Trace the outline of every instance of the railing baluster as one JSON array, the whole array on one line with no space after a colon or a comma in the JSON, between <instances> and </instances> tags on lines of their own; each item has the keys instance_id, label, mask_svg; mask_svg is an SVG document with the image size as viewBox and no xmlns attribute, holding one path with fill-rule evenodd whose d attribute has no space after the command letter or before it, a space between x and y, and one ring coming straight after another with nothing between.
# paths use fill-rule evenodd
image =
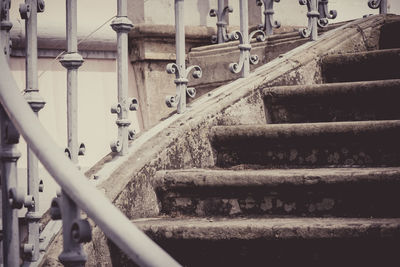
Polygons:
<instances>
[{"instance_id":1,"label":"railing baluster","mask_svg":"<svg viewBox=\"0 0 400 267\"><path fill-rule=\"evenodd\" d=\"M328 10L328 0L319 0L318 3L318 9L319 13L318 26L323 28L327 26L329 22L328 19L335 19L337 16L337 11L335 10Z\"/></svg>"},{"instance_id":2,"label":"railing baluster","mask_svg":"<svg viewBox=\"0 0 400 267\"><path fill-rule=\"evenodd\" d=\"M128 152L128 140L133 139L134 133L133 131L128 129L131 123L128 117L128 111L136 111L138 107L138 103L137 99L133 98L128 99L128 34L134 26L127 16L127 0L118 0L117 5L117 17L112 21L111 26L117 34L117 45L118 49L117 53L118 79L118 103L111 108L111 113L116 113L118 116L116 123L118 127L118 139L110 144L112 151L117 152L122 156L126 155Z\"/></svg>"},{"instance_id":3,"label":"railing baluster","mask_svg":"<svg viewBox=\"0 0 400 267\"><path fill-rule=\"evenodd\" d=\"M281 26L280 22L276 21L273 20L273 16L274 12L273 7L274 2L280 3L280 0L256 0L256 2L258 6L262 6L264 3L264 25L259 25L259 29L263 30L266 34L268 36L272 35L273 33L273 28L278 28Z\"/></svg>"},{"instance_id":4,"label":"railing baluster","mask_svg":"<svg viewBox=\"0 0 400 267\"><path fill-rule=\"evenodd\" d=\"M196 65L186 68L185 59L185 38L184 15L184 0L175 0L175 23L176 33L175 37L176 45L176 63L171 63L167 65L166 69L167 73L171 74L175 74L176 94L175 96L168 96L166 99L166 103L168 107L173 107L177 106L177 111L179 114L185 112L186 108L186 94L190 97L194 97L196 93L195 88L188 88L187 85L188 81L187 77L190 72L194 70L193 75L192 73L193 78L200 78L202 75L202 71L200 67Z\"/></svg>"},{"instance_id":5,"label":"railing baluster","mask_svg":"<svg viewBox=\"0 0 400 267\"><path fill-rule=\"evenodd\" d=\"M248 76L250 72L250 64L256 64L260 61L257 55L250 55L251 46L250 42L253 36L257 35L257 41L263 41L267 38L264 32L260 30L256 30L249 35L248 30L248 0L240 0L240 31L233 32L233 38L240 41L239 47L240 51L240 56L239 63L230 63L229 67L232 73L237 73L241 72L241 75L243 78Z\"/></svg>"},{"instance_id":6,"label":"railing baluster","mask_svg":"<svg viewBox=\"0 0 400 267\"><path fill-rule=\"evenodd\" d=\"M25 0L25 3L20 5L20 13L22 18L25 19L26 45L26 82L25 97L27 101L36 115L44 107L45 102L39 93L38 85L37 62L38 58L37 53L37 13L44 11L44 0ZM39 221L41 217L39 213L39 180L38 161L36 156L28 145L27 152L27 168L28 190L28 194L33 196L35 200L35 205L29 208L26 216L28 223L28 243L24 245L24 251L29 262L33 262L37 261L39 257Z\"/></svg>"},{"instance_id":7,"label":"railing baluster","mask_svg":"<svg viewBox=\"0 0 400 267\"><path fill-rule=\"evenodd\" d=\"M318 23L318 19L320 15L318 11L318 0L299 0L299 4L302 5L307 5L308 10L307 14L308 20L308 28L307 28L300 30L300 35L303 37L311 37L311 41L312 39L313 41L318 39L318 27L317 29Z\"/></svg>"},{"instance_id":8,"label":"railing baluster","mask_svg":"<svg viewBox=\"0 0 400 267\"><path fill-rule=\"evenodd\" d=\"M72 162L78 165L78 155L79 153L77 127L77 79L78 69L83 63L83 57L78 53L77 40L77 0L66 0L66 12L67 52L60 60L61 64L67 69L67 120L68 142L68 147L66 151ZM74 222L80 220L80 210L71 198L63 191L61 198L61 210L63 226L63 251L60 255L59 258L62 263L67 266L84 266L87 258L80 243L75 241L72 237L72 229Z\"/></svg>"},{"instance_id":9,"label":"railing baluster","mask_svg":"<svg viewBox=\"0 0 400 267\"><path fill-rule=\"evenodd\" d=\"M231 36L227 33L227 27L226 29L227 23L225 17L228 13L232 13L233 12L233 8L229 6L225 6L224 0L218 0L218 8L217 10L213 9L211 9L209 15L212 17L217 17L217 36L212 36L212 42L215 43L224 43L230 40L231 40Z\"/></svg>"},{"instance_id":10,"label":"railing baluster","mask_svg":"<svg viewBox=\"0 0 400 267\"><path fill-rule=\"evenodd\" d=\"M380 15L381 14L387 14L387 0L369 0L368 2L368 6L373 9L375 9L379 8Z\"/></svg>"},{"instance_id":11,"label":"railing baluster","mask_svg":"<svg viewBox=\"0 0 400 267\"><path fill-rule=\"evenodd\" d=\"M5 266L19 266L20 260L20 245L18 219L18 213L10 198L12 194L11 190L14 189L14 193L18 187L17 178L17 162L20 156L20 153L17 148L17 145L19 141L19 134L8 117L2 106L0 108L0 148L1 170L2 202L2 209L3 257L3 262ZM0 32L1 47L7 58L9 59L10 53L10 39L9 32L12 27L12 24L9 20L9 12L11 1L9 0L2 0L0 9L1 13Z\"/></svg>"}]
</instances>

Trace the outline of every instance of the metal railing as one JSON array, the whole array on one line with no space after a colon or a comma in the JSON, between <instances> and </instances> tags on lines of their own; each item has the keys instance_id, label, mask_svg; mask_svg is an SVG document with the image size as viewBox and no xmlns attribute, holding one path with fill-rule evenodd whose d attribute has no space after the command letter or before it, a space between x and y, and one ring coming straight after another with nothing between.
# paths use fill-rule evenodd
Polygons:
<instances>
[{"instance_id":1,"label":"metal railing","mask_svg":"<svg viewBox=\"0 0 400 267\"><path fill-rule=\"evenodd\" d=\"M39 93L37 70L37 14L44 11L45 5L44 0L26 0L20 7L21 18L25 20L26 38L26 83L23 97L19 92L9 69L10 43L9 33L12 26L9 18L10 0L0 0L0 43L4 53L0 55L0 147L2 190L2 227L3 239L0 245L3 252L0 262L7 266L19 266L23 257L27 266L39 259L39 193L44 186L39 177L38 166L38 159L62 188L62 194L51 203L52 219L63 219L63 251L59 258L65 265L84 266L86 259L81 243L90 241L91 233L89 222L81 218L81 208L103 230L105 234L133 260L141 266L179 266L179 264L132 224L108 199L89 182L79 170L77 157L84 154L85 144L78 144L77 109L78 68L83 64L83 57L78 53L77 32L77 0L66 0L67 22L67 51L59 61L67 70L67 118L68 146L63 153L44 129L37 118L38 112L44 107L45 102ZM264 7L264 22L258 30L249 33L248 0L239 0L240 24L240 31L227 32L228 16L234 9L224 5L226 1L218 0L218 9L211 9L210 15L217 18L217 35L212 37L215 42L222 43L234 40L239 40L240 59L238 63L231 63L229 67L231 72L240 73L242 77L248 77L250 70L250 64L258 64L258 57L250 54L252 37L256 37L257 41L263 41L281 24L273 20L273 4L281 0L256 0L254 4ZM110 25L117 34L118 103L111 108L112 113L117 114L118 138L111 145L111 150L123 156L128 154L128 140L133 138L134 132L128 128L130 124L127 113L138 109L138 100L128 97L128 33L134 26L127 16L127 0L117 0L118 13ZM186 111L186 96L195 97L196 89L188 86L188 77L191 72L194 78L201 78L202 70L198 65L186 67L185 56L184 0L174 0L176 36L176 62L168 64L166 68L169 74L175 74L176 94L166 99L167 106L176 107L179 114ZM308 27L299 31L302 36L316 41L318 37L317 27L327 27L329 19L335 19L337 12L328 8L328 0L299 0L299 4L307 6ZM28 145L27 154L28 159L27 192L20 188L17 173L17 163L21 153L17 149L21 132ZM28 242L21 247L17 210L23 207L27 208L26 218L28 227ZM368 0L369 8L379 9L381 14L387 13L387 0ZM25 254L21 258L20 250Z\"/></svg>"},{"instance_id":2,"label":"metal railing","mask_svg":"<svg viewBox=\"0 0 400 267\"><path fill-rule=\"evenodd\" d=\"M61 187L64 193L78 205L102 230L111 240L133 260L141 266L178 266L180 265L152 241L140 230L108 200L106 196L92 185L74 163L69 160L44 128L19 91L10 71L5 55L0 53L0 101L7 115L13 123L4 125L9 127L13 124L22 135L40 161ZM5 266L18 266L19 262L19 239L15 249L9 248L10 253L18 254L12 257L18 261L7 260ZM76 228L72 228L70 233L77 241L81 233L79 222ZM9 194L8 198L2 197L5 203L14 204L14 198ZM11 173L15 172L14 161L5 173ZM3 147L2 154L9 151L5 151L3 141L11 135L2 136L1 139ZM11 159L16 157L17 153L9 153ZM5 229L4 234L9 232Z\"/></svg>"}]
</instances>

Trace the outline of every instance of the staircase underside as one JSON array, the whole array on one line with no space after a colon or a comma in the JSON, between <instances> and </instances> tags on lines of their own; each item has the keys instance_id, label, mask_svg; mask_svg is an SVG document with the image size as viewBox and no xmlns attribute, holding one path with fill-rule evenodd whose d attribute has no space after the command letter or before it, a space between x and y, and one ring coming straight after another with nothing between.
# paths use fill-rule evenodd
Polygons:
<instances>
[{"instance_id":1,"label":"staircase underside","mask_svg":"<svg viewBox=\"0 0 400 267\"><path fill-rule=\"evenodd\" d=\"M334 57L339 53L360 52L390 48L388 59L396 57L399 38L389 36L394 28L399 34L400 19L394 15L379 15L355 21L326 33L316 42L309 42L256 69L250 76L220 87L194 101L188 111L181 115L175 114L141 135L131 145L128 157L118 158L111 154L87 173L98 178L98 185L115 204L138 226L180 261L189 266L266 266L291 266L295 263L308 263L315 266L352 266L361 264L371 266L397 266L400 260L395 252L400 240L400 213L393 204L400 200L399 144L396 140L400 132L400 114L394 99L398 99L399 80L396 72L384 81L365 82L361 77L357 83L338 73L333 80L324 74L331 64L351 64ZM99 263L117 266L132 266L131 262L95 227L93 231L94 240L85 247L89 257L88 266L95 266ZM394 108L373 108L377 100ZM59 254L48 254L48 267ZM365 101L357 101L359 91L366 95ZM374 58L375 54L359 54L360 57ZM58 251L56 243L51 251ZM338 109L334 102L340 103Z\"/></svg>"}]
</instances>

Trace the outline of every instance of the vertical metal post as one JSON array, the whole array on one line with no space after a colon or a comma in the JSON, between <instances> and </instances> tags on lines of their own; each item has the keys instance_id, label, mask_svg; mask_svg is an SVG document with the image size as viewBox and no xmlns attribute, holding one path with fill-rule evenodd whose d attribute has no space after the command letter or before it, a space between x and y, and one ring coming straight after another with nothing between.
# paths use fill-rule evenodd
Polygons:
<instances>
[{"instance_id":1,"label":"vertical metal post","mask_svg":"<svg viewBox=\"0 0 400 267\"><path fill-rule=\"evenodd\" d=\"M66 21L67 41L67 52L60 61L63 66L67 69L67 120L68 142L68 155L73 163L78 164L78 152L79 154L77 127L77 79L78 69L83 63L82 56L78 53L77 40L77 0L66 0L66 9L67 17ZM63 251L59 257L60 261L66 266L84 266L87 258L80 243L76 242L72 237L72 226L75 221L80 219L80 210L71 198L63 191L62 194L62 204L61 208L63 227Z\"/></svg>"},{"instance_id":2,"label":"vertical metal post","mask_svg":"<svg viewBox=\"0 0 400 267\"><path fill-rule=\"evenodd\" d=\"M179 114L185 112L186 108L186 93L187 81L186 76L185 53L185 36L184 13L184 0L175 0L175 18L176 36L175 34L176 42L176 63L180 70L180 75L182 80L175 82L177 87L177 93L180 97L178 102L177 111Z\"/></svg>"},{"instance_id":3,"label":"vertical metal post","mask_svg":"<svg viewBox=\"0 0 400 267\"><path fill-rule=\"evenodd\" d=\"M175 37L176 47L176 63L171 63L167 65L166 69L167 73L171 74L175 74L176 79L173 81L176 85L176 96L168 96L166 99L166 103L168 107L177 106L177 113L181 114L185 112L186 108L186 94L190 97L194 97L196 93L195 88L187 88L188 81L187 77L191 70L195 70L192 75L195 78L200 78L202 75L202 71L200 67L196 65L191 66L186 69L185 58L185 36L184 13L184 0L175 0L175 4L174 8L175 12L175 27L176 33Z\"/></svg>"},{"instance_id":4,"label":"vertical metal post","mask_svg":"<svg viewBox=\"0 0 400 267\"><path fill-rule=\"evenodd\" d=\"M1 170L2 205L2 214L3 252L2 250L4 266L19 266L20 260L20 245L19 236L18 215L17 210L13 208L9 198L11 188L17 188L17 161L20 157L20 153L17 149L17 145L19 141L19 135L2 107L0 107L0 148ZM9 9L11 4L11 0L2 0L0 9L1 12L0 33L1 48L3 53L9 58L10 52L10 39L9 32L12 27L12 24L9 20Z\"/></svg>"},{"instance_id":5,"label":"vertical metal post","mask_svg":"<svg viewBox=\"0 0 400 267\"><path fill-rule=\"evenodd\" d=\"M302 29L300 31L300 35L303 37L310 37L313 41L318 39L318 20L320 16L319 12L318 11L318 0L299 0L299 4L302 5L307 5L308 10L307 14L308 20L308 28Z\"/></svg>"},{"instance_id":6,"label":"vertical metal post","mask_svg":"<svg viewBox=\"0 0 400 267\"><path fill-rule=\"evenodd\" d=\"M110 144L113 152L119 152L119 155L123 156L128 153L128 142L130 134L128 127L129 127L131 123L128 118L128 111L137 109L130 106L133 104L137 106L137 99L128 100L128 95L128 34L133 27L132 23L127 17L127 0L117 0L117 17L112 21L111 26L117 34L117 60L118 82L118 104L114 107L111 108L111 112L118 114L118 118L116 121L118 128L118 140Z\"/></svg>"},{"instance_id":7,"label":"vertical metal post","mask_svg":"<svg viewBox=\"0 0 400 267\"><path fill-rule=\"evenodd\" d=\"M387 0L381 0L380 9L380 14L387 14Z\"/></svg>"},{"instance_id":8,"label":"vertical metal post","mask_svg":"<svg viewBox=\"0 0 400 267\"><path fill-rule=\"evenodd\" d=\"M227 34L227 28L226 30L227 23L225 19L225 16L229 13L233 12L233 8L229 6L225 6L225 1L223 0L218 0L218 10L212 9L211 8L210 13L209 13L211 17L217 17L217 24L216 22L217 28L217 36L213 36L212 38L212 42L215 43L223 43L229 41L231 38L231 36Z\"/></svg>"},{"instance_id":9,"label":"vertical metal post","mask_svg":"<svg viewBox=\"0 0 400 267\"><path fill-rule=\"evenodd\" d=\"M248 23L248 0L240 0L240 30L242 34L243 43L245 44L249 44ZM241 76L244 78L248 76L250 72L250 60L249 62L250 52L251 47L250 45L249 49L243 49L243 54L244 64L241 72Z\"/></svg>"},{"instance_id":10,"label":"vertical metal post","mask_svg":"<svg viewBox=\"0 0 400 267\"><path fill-rule=\"evenodd\" d=\"M37 12L44 12L44 1L32 0L25 0L25 3L20 6L21 17L25 20L26 44L26 55L25 59L26 63L26 87L24 96L36 115L44 107L45 102L39 93L38 85L37 64L38 57L37 52ZM38 161L35 155L28 145L27 152L27 168L28 190L28 195L32 195L35 200L35 205L29 208L26 216L28 223L28 243L24 245L24 251L27 251L26 258L31 262L36 262L39 258L39 221L41 217L39 213L39 181Z\"/></svg>"}]
</instances>

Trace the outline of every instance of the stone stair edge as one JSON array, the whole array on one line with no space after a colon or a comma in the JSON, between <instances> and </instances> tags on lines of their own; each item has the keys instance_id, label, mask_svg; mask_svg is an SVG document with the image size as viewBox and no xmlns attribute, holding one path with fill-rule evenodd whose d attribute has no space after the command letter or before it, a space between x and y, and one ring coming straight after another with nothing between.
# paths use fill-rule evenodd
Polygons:
<instances>
[{"instance_id":1,"label":"stone stair edge","mask_svg":"<svg viewBox=\"0 0 400 267\"><path fill-rule=\"evenodd\" d=\"M235 187L239 188L256 186L273 187L284 185L299 186L322 185L349 183L364 183L383 182L386 184L395 184L400 183L400 167L378 167L374 168L369 167L365 168L324 168L302 169L286 169L240 170L223 170L201 169L171 170L161 171L157 172L153 182L156 189L164 191L182 188L193 188L208 187L212 188L225 187Z\"/></svg>"}]
</instances>

